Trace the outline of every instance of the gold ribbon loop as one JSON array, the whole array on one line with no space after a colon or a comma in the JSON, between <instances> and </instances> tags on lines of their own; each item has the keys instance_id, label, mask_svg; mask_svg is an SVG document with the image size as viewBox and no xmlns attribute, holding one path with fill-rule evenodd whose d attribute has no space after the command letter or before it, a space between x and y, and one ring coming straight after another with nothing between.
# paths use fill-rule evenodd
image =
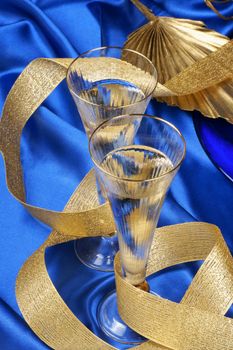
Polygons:
<instances>
[{"instance_id":1,"label":"gold ribbon loop","mask_svg":"<svg viewBox=\"0 0 233 350\"><path fill-rule=\"evenodd\" d=\"M87 213L80 211L75 213L63 212L58 212L30 205L25 200L25 195L20 157L20 139L22 131L26 123L35 111L47 97L65 77L67 68L73 59L38 59L29 64L28 66L19 77L12 88L7 98L4 106L2 119L0 125L0 129L1 149L4 155L7 177L8 188L15 198L37 218L58 231L64 234L82 237L87 235L94 236L110 234L114 231L114 224L111 216L109 215L110 211L108 204L105 204L98 208L92 208L88 213L89 220L86 220ZM87 196L93 196L87 190ZM77 227L81 228L77 234Z\"/></svg>"},{"instance_id":2,"label":"gold ribbon loop","mask_svg":"<svg viewBox=\"0 0 233 350\"><path fill-rule=\"evenodd\" d=\"M79 237L110 234L115 228L108 203L99 207L93 171L86 176L70 200L64 212L56 212L28 205L25 201L23 178L20 160L20 138L24 126L32 114L59 83L64 79L70 59L39 59L32 62L19 77L7 97L0 126L0 146L5 160L8 186L13 195L35 216L55 229L41 247L26 261L17 278L16 289L17 300L22 313L29 325L42 340L54 349L109 350L115 349L90 332L74 315L66 305L52 284L45 266L44 254L47 247ZM200 223L191 223L158 229L154 239L148 266L148 275L170 266L183 262L206 259L199 270L180 304L175 303L146 293L137 289L126 282L120 274L119 256L116 257L115 268L119 308L122 318L134 329L151 340L135 348L142 350L168 349L183 350L229 350L233 349L233 325L231 320L223 316L233 302L233 260L218 229L212 225ZM193 90L213 83L212 77L206 82L197 85L201 69L206 69L214 57L214 66L219 69L214 79L221 80L226 72L224 64L232 52L232 41L213 55L208 57L184 71L161 88L168 93L168 86L173 89L172 95L182 93L182 89L191 92L190 81L194 83ZM175 85L184 78L183 86Z\"/></svg>"},{"instance_id":3,"label":"gold ribbon loop","mask_svg":"<svg viewBox=\"0 0 233 350\"><path fill-rule=\"evenodd\" d=\"M136 289L121 277L119 258L115 263L119 311L124 321L133 329L147 338L169 348L190 350L203 349L231 349L230 345L233 344L233 320L218 315L224 315L231 305L233 300L233 260L226 246L219 230L216 226L204 223L189 223L185 224L165 227L157 230L150 255L149 273L158 272L164 268L188 261L205 260L186 293L180 304L174 303ZM125 300L131 301L125 304Z\"/></svg>"},{"instance_id":4,"label":"gold ribbon loop","mask_svg":"<svg viewBox=\"0 0 233 350\"><path fill-rule=\"evenodd\" d=\"M63 234L53 231L44 243L26 262L20 271L17 278L16 285L16 294L19 307L25 319L34 332L48 345L54 349L64 350L67 349L72 350L76 349L89 350L94 350L98 349L105 350L113 350L114 348L100 340L78 320L64 302L56 290L49 276L46 268L44 255L47 247L74 239L72 236L64 236ZM85 209L89 208L97 201L94 178L91 174L86 176L67 204L65 211L73 212L82 207ZM80 227L78 225L75 230L78 236L80 232ZM87 214L86 221L90 220ZM92 196L86 195L91 192Z\"/></svg>"}]
</instances>

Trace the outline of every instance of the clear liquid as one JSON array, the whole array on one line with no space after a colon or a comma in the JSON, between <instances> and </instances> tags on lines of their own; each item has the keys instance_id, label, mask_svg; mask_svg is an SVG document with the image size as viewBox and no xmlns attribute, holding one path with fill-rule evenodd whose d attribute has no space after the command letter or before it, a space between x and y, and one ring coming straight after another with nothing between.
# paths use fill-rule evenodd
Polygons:
<instances>
[{"instance_id":1,"label":"clear liquid","mask_svg":"<svg viewBox=\"0 0 233 350\"><path fill-rule=\"evenodd\" d=\"M107 154L101 164L104 169L114 175L125 179L142 181L151 179L159 176L172 169L173 166L171 160L163 153L151 147L138 145L133 145L131 146L126 146L117 149Z\"/></svg>"},{"instance_id":2,"label":"clear liquid","mask_svg":"<svg viewBox=\"0 0 233 350\"><path fill-rule=\"evenodd\" d=\"M146 264L151 243L158 219L162 203L168 186L168 182L162 179L148 182L143 182L144 180L153 179L167 172L173 168L171 160L163 153L151 147L133 145L117 149L107 154L101 164L105 170L117 176L115 179L109 177L105 184L108 197L113 213L118 233L123 271L130 283L137 285L144 281L145 275ZM116 178L123 178L138 181L120 181Z\"/></svg>"},{"instance_id":3,"label":"clear liquid","mask_svg":"<svg viewBox=\"0 0 233 350\"><path fill-rule=\"evenodd\" d=\"M84 98L88 101L92 103L104 106L113 107L118 107L128 105L139 101L145 97L144 93L140 88L133 84L127 81L116 79L106 79L104 80L98 81L90 83L91 86L87 89L80 91L80 97Z\"/></svg>"},{"instance_id":4,"label":"clear liquid","mask_svg":"<svg viewBox=\"0 0 233 350\"><path fill-rule=\"evenodd\" d=\"M134 113L144 113L146 106L146 101L144 101L145 96L142 90L135 85L127 81L116 79L107 79L93 82L84 81L83 84L85 88L78 92L79 99L74 95L75 100L81 117L88 136L92 133L99 124L105 120L121 114ZM140 104L137 102L142 101Z\"/></svg>"}]
</instances>

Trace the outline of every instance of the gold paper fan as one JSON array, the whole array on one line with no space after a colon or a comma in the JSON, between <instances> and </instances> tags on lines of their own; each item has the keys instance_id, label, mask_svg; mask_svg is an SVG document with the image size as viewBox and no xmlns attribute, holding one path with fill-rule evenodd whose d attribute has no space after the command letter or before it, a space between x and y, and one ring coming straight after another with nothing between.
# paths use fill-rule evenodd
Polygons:
<instances>
[{"instance_id":1,"label":"gold paper fan","mask_svg":"<svg viewBox=\"0 0 233 350\"><path fill-rule=\"evenodd\" d=\"M124 47L132 49L141 53L148 57L154 64L158 71L158 81L163 84L170 79L198 60L204 57L215 50L219 47L227 43L229 39L219 33L206 28L203 22L191 20L168 17L160 17L156 16L145 6L137 0L131 0L137 7L147 18L150 22L141 27L129 35Z\"/></svg>"},{"instance_id":2,"label":"gold paper fan","mask_svg":"<svg viewBox=\"0 0 233 350\"><path fill-rule=\"evenodd\" d=\"M215 118L221 117L225 119L229 122L233 124L233 80L229 78L224 81L216 85L190 95L178 96L160 97L156 97L159 101L164 102L170 105L178 106L182 109L190 111L196 110L200 111L203 115L208 117Z\"/></svg>"},{"instance_id":3,"label":"gold paper fan","mask_svg":"<svg viewBox=\"0 0 233 350\"><path fill-rule=\"evenodd\" d=\"M182 19L167 17L160 17L155 15L144 5L138 0L130 0L145 16L150 21L129 35L124 47L132 49L142 53L150 59L158 70L158 81L163 84L197 61L205 57L223 45L230 41L228 38L215 31L206 28L204 22L186 19ZM232 122L233 122L233 103L232 99L233 93L233 81L228 79L220 84L191 95L181 96L163 97L159 99L173 105L177 105L181 108L187 110L199 110L206 116L215 118L221 116Z\"/></svg>"}]
</instances>

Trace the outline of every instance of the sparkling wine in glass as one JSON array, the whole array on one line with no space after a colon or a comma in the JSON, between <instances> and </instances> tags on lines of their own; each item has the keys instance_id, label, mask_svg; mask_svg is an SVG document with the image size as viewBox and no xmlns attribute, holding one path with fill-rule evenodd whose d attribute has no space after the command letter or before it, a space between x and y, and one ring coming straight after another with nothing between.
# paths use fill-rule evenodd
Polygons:
<instances>
[{"instance_id":1,"label":"sparkling wine in glass","mask_svg":"<svg viewBox=\"0 0 233 350\"><path fill-rule=\"evenodd\" d=\"M95 130L90 139L89 146L91 156L95 165L97 174L109 200L116 226L119 242L122 273L130 284L149 292L149 286L146 280L146 270L150 248L164 198L173 178L180 166L185 154L185 142L180 132L171 124L162 119L146 115L126 115L116 117L103 123ZM136 344L146 340L125 325L118 314L115 290L103 299L98 310L98 317L101 328L108 336L122 343ZM134 130L130 136L127 127L129 123Z\"/></svg>"},{"instance_id":2,"label":"sparkling wine in glass","mask_svg":"<svg viewBox=\"0 0 233 350\"><path fill-rule=\"evenodd\" d=\"M104 47L91 50L81 55L70 65L67 75L67 83L80 115L88 138L91 134L103 121L119 115L133 113L144 113L157 83L157 75L156 70L152 63L146 57L141 54L131 50L114 47ZM82 262L88 266L103 271L113 271L113 263L115 255L119 248L117 237L114 233L110 238L103 237L85 238L75 241L75 250L77 255ZM99 199L100 204L104 203L106 195L97 177L96 179ZM134 129L128 124L127 131L128 138L133 137Z\"/></svg>"}]
</instances>

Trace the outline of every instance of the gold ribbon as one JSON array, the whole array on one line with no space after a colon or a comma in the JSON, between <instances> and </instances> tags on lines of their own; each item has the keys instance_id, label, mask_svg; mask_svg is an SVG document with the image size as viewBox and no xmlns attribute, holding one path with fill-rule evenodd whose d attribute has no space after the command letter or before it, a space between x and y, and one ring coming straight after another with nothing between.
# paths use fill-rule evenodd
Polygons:
<instances>
[{"instance_id":1,"label":"gold ribbon","mask_svg":"<svg viewBox=\"0 0 233 350\"><path fill-rule=\"evenodd\" d=\"M179 74L165 83L165 87L171 90L178 96L182 96L192 94L206 89L211 86L217 85L223 81L233 77L233 41L229 41L228 43L224 45L219 49L210 54L203 59L197 61L192 65L187 68Z\"/></svg>"},{"instance_id":2,"label":"gold ribbon","mask_svg":"<svg viewBox=\"0 0 233 350\"><path fill-rule=\"evenodd\" d=\"M22 170L20 160L20 139L22 131L26 123L33 113L41 104L45 99L65 77L67 68L73 59L37 59L30 64L19 77L12 88L7 98L4 106L2 119L0 125L0 147L4 155L7 177L7 182L9 190L20 203L31 212L32 215L62 233L77 236L77 227L79 227L78 237L89 235L103 235L114 231L113 222L109 215L108 205L103 205L98 208L91 209L85 214L81 210L75 213L71 212L58 212L44 209L27 204L25 200ZM89 220L85 219L88 214Z\"/></svg>"},{"instance_id":3,"label":"gold ribbon","mask_svg":"<svg viewBox=\"0 0 233 350\"><path fill-rule=\"evenodd\" d=\"M18 201L24 205L34 216L48 224L54 229L42 246L28 259L19 272L16 284L16 297L23 316L29 325L44 342L54 349L110 350L114 348L91 333L71 312L57 292L50 279L45 265L44 254L47 247L79 237L99 235L106 235L112 232L114 227L109 205L98 206L94 177L92 171L88 174L73 195L63 212L55 212L27 204L25 200L23 178L20 160L20 138L24 126L32 114L52 91L64 78L71 59L37 59L30 64L19 77L7 97L0 126L0 148L4 156L6 168L8 188ZM199 349L228 350L233 349L233 321L223 316L233 302L233 260L218 228L212 225L201 223L191 223L161 228L157 230L153 243L148 268L148 274L182 262L205 259L183 299L180 305L139 290L129 284L121 277L120 271L119 256L116 257L115 268L119 308L122 318L135 330L150 340L134 349L144 350L161 349L190 350ZM182 88L190 92L190 84L187 75L192 82L201 69L212 62L212 57L207 56L200 64L186 70L177 76L178 81L184 81ZM232 52L231 41L216 52L215 68L224 67L224 57L220 59L220 53ZM170 94L180 93L174 81L159 87L167 94L171 85L173 89ZM211 79L211 83L221 81L225 73L220 68ZM193 89L204 87L196 80Z\"/></svg>"}]
</instances>

